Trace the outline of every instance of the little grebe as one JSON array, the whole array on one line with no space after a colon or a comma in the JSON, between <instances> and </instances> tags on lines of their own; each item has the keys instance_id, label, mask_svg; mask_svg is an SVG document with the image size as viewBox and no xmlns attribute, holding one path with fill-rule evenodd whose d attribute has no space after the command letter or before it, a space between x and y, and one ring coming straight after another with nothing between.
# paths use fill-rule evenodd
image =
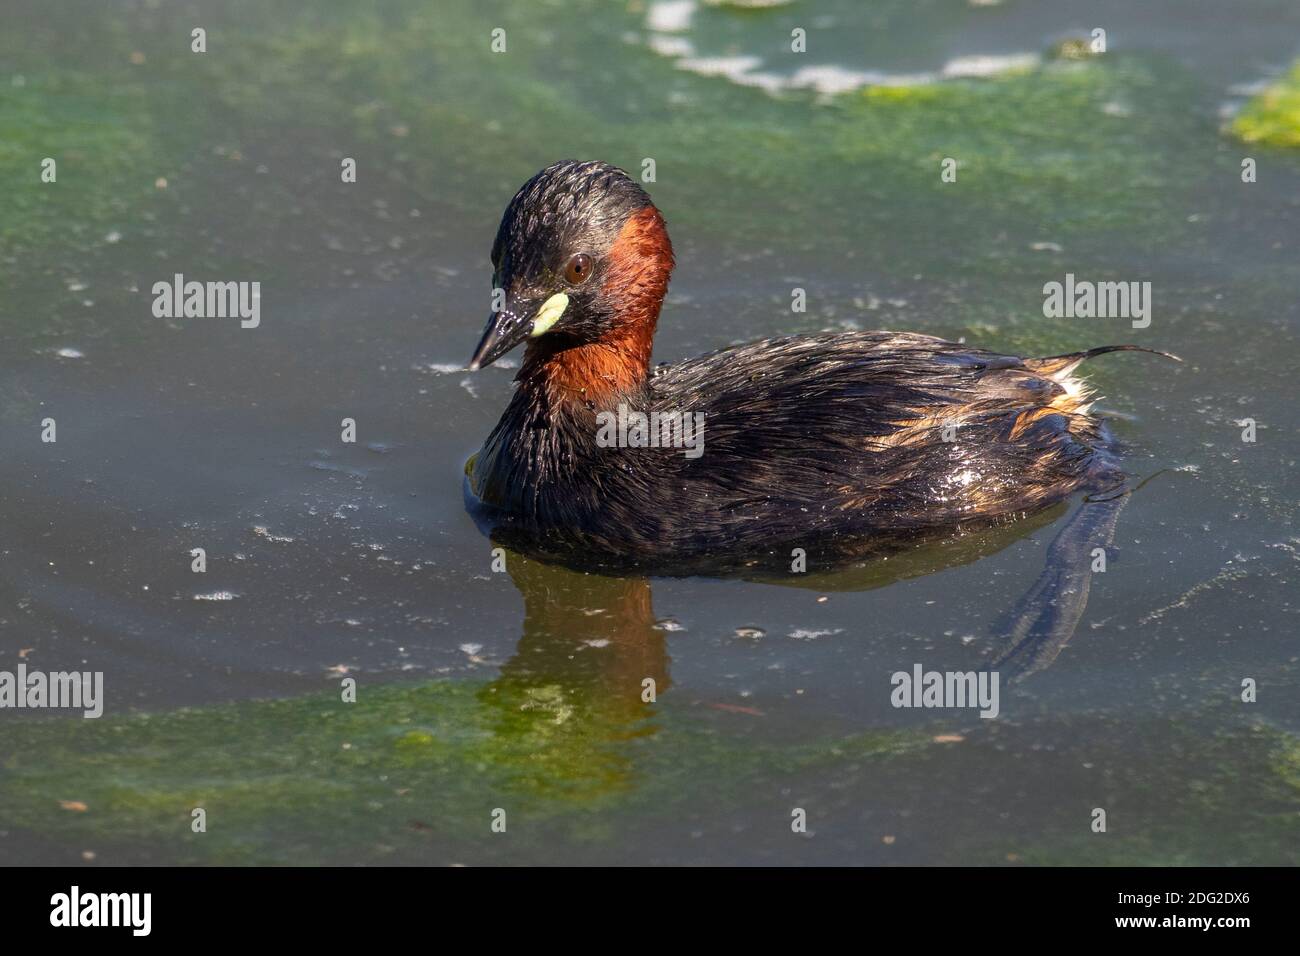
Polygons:
<instances>
[{"instance_id":1,"label":"little grebe","mask_svg":"<svg viewBox=\"0 0 1300 956\"><path fill-rule=\"evenodd\" d=\"M503 215L491 255L498 302L468 368L479 369L527 341L512 401L471 465L468 487L504 529L544 550L563 548L618 565L686 569L707 558L790 554L793 545L827 549L842 557L881 541L1000 523L1059 502L1074 492L1111 486L1121 477L1100 422L1089 414L1089 389L1072 375L1080 361L1105 352L1143 349L1125 344L1033 360L998 354L918 334L880 331L795 335L772 338L651 370L652 340L674 260L663 217L645 192L620 169L600 162L561 161L539 172L517 192ZM686 414L685 426L702 421L700 448L609 447L610 422L621 408L622 435L630 413Z\"/></svg>"}]
</instances>

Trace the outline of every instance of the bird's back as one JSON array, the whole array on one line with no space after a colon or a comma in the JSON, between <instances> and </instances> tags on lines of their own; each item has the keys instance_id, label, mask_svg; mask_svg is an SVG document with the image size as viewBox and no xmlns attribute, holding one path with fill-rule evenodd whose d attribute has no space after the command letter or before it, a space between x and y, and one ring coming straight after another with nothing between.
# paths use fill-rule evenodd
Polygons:
<instances>
[{"instance_id":1,"label":"bird's back","mask_svg":"<svg viewBox=\"0 0 1300 956\"><path fill-rule=\"evenodd\" d=\"M1039 509L1115 473L1100 425L1087 414L1087 390L1069 374L1081 356L1026 360L908 333L858 332L773 338L657 368L641 394L619 397L626 410L704 424L696 448L608 447L596 443L598 409L584 409L591 420L565 422L574 468L551 476L552 486L531 496L530 515L517 522L612 556L670 557L678 564L712 556L765 553L800 544L843 551L904 535L994 523Z\"/></svg>"}]
</instances>

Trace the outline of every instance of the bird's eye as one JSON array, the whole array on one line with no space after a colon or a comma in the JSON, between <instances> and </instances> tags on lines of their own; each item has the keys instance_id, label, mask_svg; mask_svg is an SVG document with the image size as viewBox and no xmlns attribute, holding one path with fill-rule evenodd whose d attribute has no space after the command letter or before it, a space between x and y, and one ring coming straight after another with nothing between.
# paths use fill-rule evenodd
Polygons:
<instances>
[{"instance_id":1,"label":"bird's eye","mask_svg":"<svg viewBox=\"0 0 1300 956\"><path fill-rule=\"evenodd\" d=\"M591 257L585 254L577 254L569 259L564 272L565 278L571 285L580 285L586 282L592 271L592 262Z\"/></svg>"}]
</instances>

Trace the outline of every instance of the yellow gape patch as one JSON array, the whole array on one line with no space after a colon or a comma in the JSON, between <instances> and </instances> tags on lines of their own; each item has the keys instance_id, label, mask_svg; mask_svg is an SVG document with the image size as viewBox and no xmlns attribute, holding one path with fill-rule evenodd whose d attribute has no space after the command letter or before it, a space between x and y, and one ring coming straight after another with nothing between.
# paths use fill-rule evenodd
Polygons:
<instances>
[{"instance_id":1,"label":"yellow gape patch","mask_svg":"<svg viewBox=\"0 0 1300 956\"><path fill-rule=\"evenodd\" d=\"M566 309L570 298L564 293L558 293L551 296L542 306L534 319L530 337L537 337L547 332L562 316Z\"/></svg>"}]
</instances>

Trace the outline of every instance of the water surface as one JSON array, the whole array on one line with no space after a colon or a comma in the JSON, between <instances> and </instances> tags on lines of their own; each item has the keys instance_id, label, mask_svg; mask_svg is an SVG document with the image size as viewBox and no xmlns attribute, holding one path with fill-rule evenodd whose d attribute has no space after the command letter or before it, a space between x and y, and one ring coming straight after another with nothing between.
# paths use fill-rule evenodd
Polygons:
<instances>
[{"instance_id":1,"label":"water surface","mask_svg":"<svg viewBox=\"0 0 1300 956\"><path fill-rule=\"evenodd\" d=\"M4 712L0 725L0 860L10 863L1120 863L1295 863L1300 757L1294 606L1297 310L1300 153L1243 145L1223 132L1228 112L1300 53L1300 7L1264 0L1236 3L798 3L761 11L688 3L393 2L263 6L238 3L13 4L0 48L0 277L0 669L103 670L109 700L101 721ZM1004 693L999 718L891 707L892 671L980 668L998 643L995 623L1037 577L1064 509L991 538L956 542L802 582L597 577L507 554L505 574L462 503L461 471L508 401L512 368L461 372L488 312L490 240L512 191L538 168L562 157L601 158L637 172L650 156L679 261L656 343L657 362L786 331L899 328L1032 355L1127 340L1180 353L1184 366L1111 355L1089 370L1143 487L1130 500L1076 636L1051 666ZM1042 285L1066 274L1153 283L1154 321L1043 318ZM174 275L262 282L262 320L154 318L151 286ZM1108 30L1105 56L1061 55L1098 24ZM58 183L39 182L44 156L58 158ZM795 26L807 29L808 53L788 52ZM939 181L942 158L958 159L957 183ZM793 807L808 811L808 834L790 832ZM1107 808L1109 832L1090 832L1094 807ZM191 833L191 810L208 810L208 833ZM342 158L357 159L357 183L339 181ZM209 52L190 52L190 30L202 25ZM357 443L340 442L340 419L356 419ZM789 311L794 286L808 290L808 311ZM1241 183L1245 155L1258 160L1258 182ZM1242 679L1258 682L1258 702L1240 702ZM194 547L207 550L207 573L190 572ZM489 831L493 809L507 810L507 833ZM39 441L45 417L57 420L57 443ZM339 701L346 677L358 681L357 703ZM488 48L496 27L507 30L507 53ZM653 706L639 700L646 676L659 690Z\"/></svg>"}]
</instances>

